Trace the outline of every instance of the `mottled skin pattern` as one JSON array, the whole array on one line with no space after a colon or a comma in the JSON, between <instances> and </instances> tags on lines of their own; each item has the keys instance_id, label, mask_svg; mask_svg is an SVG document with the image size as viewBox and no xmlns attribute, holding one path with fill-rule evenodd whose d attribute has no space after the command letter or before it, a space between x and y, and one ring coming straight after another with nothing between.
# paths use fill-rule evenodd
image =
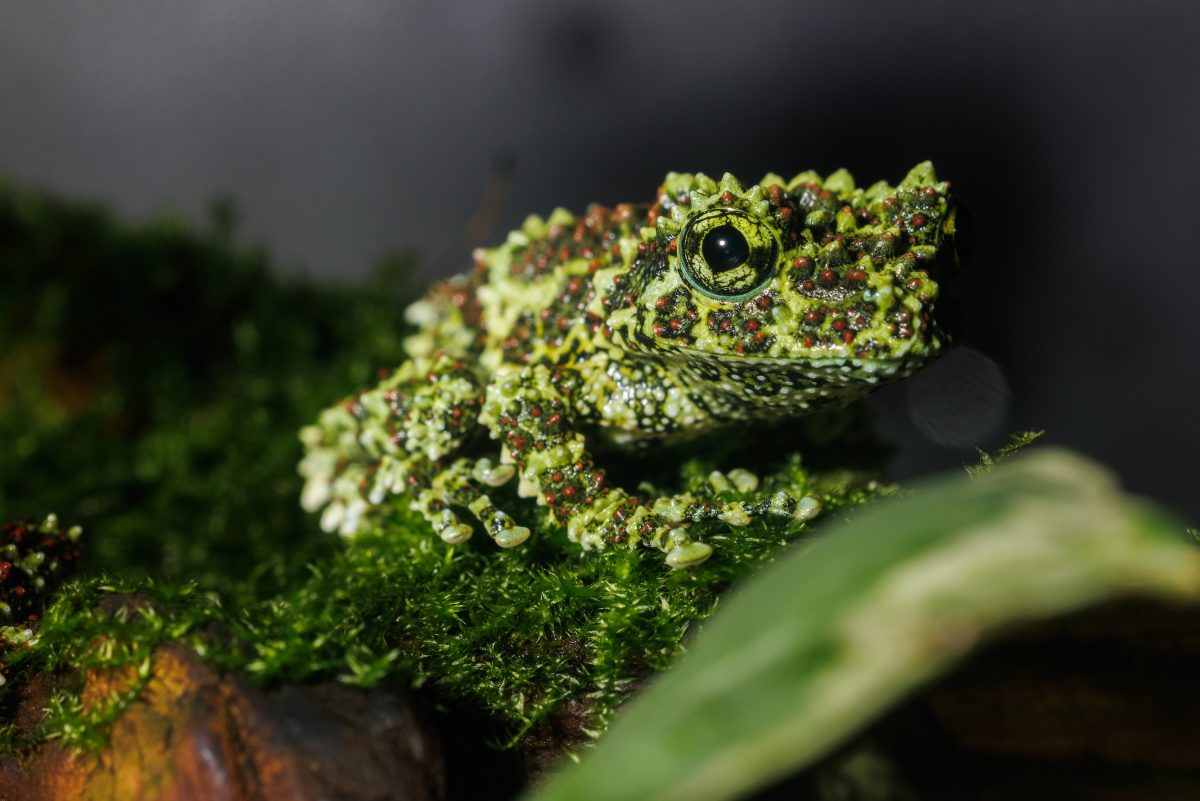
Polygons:
<instances>
[{"instance_id":1,"label":"mottled skin pattern","mask_svg":"<svg viewBox=\"0 0 1200 801\"><path fill-rule=\"evenodd\" d=\"M690 524L715 519L737 527L760 515L806 518L816 513L815 500L784 491L752 502L717 502L685 494L663 498L639 497L611 484L587 447L584 435L635 448L729 428L793 417L859 398L883 382L905 377L940 353L945 338L931 313L939 290L929 272L952 254L955 213L946 185L927 163L916 166L896 188L881 182L860 190L844 170L824 178L806 172L788 181L771 174L746 189L730 174L717 182L701 174L668 174L651 205L592 206L580 217L558 209L546 220L532 216L499 247L478 252L474 272L441 284L407 313L422 331L407 343L411 358L386 380L324 412L317 424L304 429L304 507L323 510L322 527L349 535L360 529L363 517L393 494L403 493L449 544L470 538L475 517L501 547L520 545L530 533L493 504L486 491L517 476L519 496L536 498L584 549L646 545L662 550L672 567L695 565L711 555L711 547L691 538ZM483 430L501 445L494 461L469 455ZM742 492L753 492L758 479L737 469L727 477Z\"/></svg>"}]
</instances>

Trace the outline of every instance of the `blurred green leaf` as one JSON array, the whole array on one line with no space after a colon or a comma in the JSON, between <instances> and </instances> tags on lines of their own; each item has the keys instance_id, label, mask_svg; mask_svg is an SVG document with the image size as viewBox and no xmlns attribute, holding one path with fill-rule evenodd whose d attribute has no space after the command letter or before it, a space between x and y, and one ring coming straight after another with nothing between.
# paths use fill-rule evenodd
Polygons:
<instances>
[{"instance_id":1,"label":"blurred green leaf","mask_svg":"<svg viewBox=\"0 0 1200 801\"><path fill-rule=\"evenodd\" d=\"M833 528L814 545L802 544L734 593L706 626L683 661L629 705L593 751L528 796L532 801L713 800L734 798L817 759L914 688L942 672L984 638L1013 623L1065 613L1116 595L1132 593L1173 598L1200 596L1200 552L1180 534L1184 528L1143 503L1124 498L1107 472L1068 452L1044 450L1007 461L987 477L940 480L902 498L878 503Z\"/></svg>"}]
</instances>

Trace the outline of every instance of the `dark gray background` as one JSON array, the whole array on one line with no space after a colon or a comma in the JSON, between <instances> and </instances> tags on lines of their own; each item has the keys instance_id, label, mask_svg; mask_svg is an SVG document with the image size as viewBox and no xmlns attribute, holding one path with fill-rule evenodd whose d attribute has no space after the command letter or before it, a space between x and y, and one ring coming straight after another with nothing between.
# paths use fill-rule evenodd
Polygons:
<instances>
[{"instance_id":1,"label":"dark gray background","mask_svg":"<svg viewBox=\"0 0 1200 801\"><path fill-rule=\"evenodd\" d=\"M476 0L470 2L120 1L85 3L41 0L0 5L0 175L67 194L102 199L138 219L167 210L197 219L217 193L237 198L245 238L268 245L288 271L353 279L385 250L414 247L432 273L453 261L498 156L517 159L494 242L527 212L649 198L666 170L731 171L745 179L846 166L864 183L899 179L913 162L931 158L978 220L981 244L953 290L962 300L966 348L905 387L884 389L873 401L902 450L896 469L904 476L971 460L967 443L994 446L1004 431L1034 427L1113 466L1135 490L1167 500L1193 520L1200 519L1194 464L1200 440L1197 405L1200 275L1197 186L1200 139L1200 3L1104 3L701 2Z\"/></svg>"}]
</instances>

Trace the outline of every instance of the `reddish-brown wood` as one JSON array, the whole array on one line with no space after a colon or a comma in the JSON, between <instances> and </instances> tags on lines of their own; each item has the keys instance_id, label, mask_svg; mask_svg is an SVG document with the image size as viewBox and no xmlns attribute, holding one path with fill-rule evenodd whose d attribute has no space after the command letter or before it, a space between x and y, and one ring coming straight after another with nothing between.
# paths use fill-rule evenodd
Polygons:
<instances>
[{"instance_id":1,"label":"reddish-brown wood","mask_svg":"<svg viewBox=\"0 0 1200 801\"><path fill-rule=\"evenodd\" d=\"M392 689L358 690L331 682L260 690L236 676L221 676L185 648L170 645L154 653L154 677L113 728L110 746L97 754L72 753L53 741L26 755L0 757L0 800L9 801L260 801L279 799L387 799L421 801L445 798L445 776L438 737L415 713L405 694ZM85 698L98 698L129 679L112 675L90 677ZM19 714L36 714L38 704L30 697ZM45 696L45 686L31 686L26 693Z\"/></svg>"}]
</instances>

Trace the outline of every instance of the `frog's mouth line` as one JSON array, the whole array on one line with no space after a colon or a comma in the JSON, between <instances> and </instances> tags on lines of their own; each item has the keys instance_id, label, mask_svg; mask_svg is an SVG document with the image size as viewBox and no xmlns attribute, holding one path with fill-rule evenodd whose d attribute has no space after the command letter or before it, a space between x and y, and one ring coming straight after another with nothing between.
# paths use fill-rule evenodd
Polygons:
<instances>
[{"instance_id":1,"label":"frog's mouth line","mask_svg":"<svg viewBox=\"0 0 1200 801\"><path fill-rule=\"evenodd\" d=\"M919 352L909 352L897 357L879 358L848 356L811 357L801 354L793 356L769 356L756 354L716 353L676 345L672 351L658 351L663 361L682 360L690 364L718 368L733 366L745 369L765 368L783 372L807 372L820 371L831 375L844 374L860 377L868 375L879 375L889 378L907 375L932 362L944 352L945 346L940 342Z\"/></svg>"},{"instance_id":2,"label":"frog's mouth line","mask_svg":"<svg viewBox=\"0 0 1200 801\"><path fill-rule=\"evenodd\" d=\"M825 387L845 390L858 385L864 394L881 385L908 377L936 359L940 352L924 352L897 359L877 360L843 357L816 359L753 356L740 355L734 358L696 351L681 350L672 355L660 353L658 358L668 365L674 365L675 371L690 375L695 382L716 387L720 385L753 388L768 386L786 386L796 389Z\"/></svg>"}]
</instances>

